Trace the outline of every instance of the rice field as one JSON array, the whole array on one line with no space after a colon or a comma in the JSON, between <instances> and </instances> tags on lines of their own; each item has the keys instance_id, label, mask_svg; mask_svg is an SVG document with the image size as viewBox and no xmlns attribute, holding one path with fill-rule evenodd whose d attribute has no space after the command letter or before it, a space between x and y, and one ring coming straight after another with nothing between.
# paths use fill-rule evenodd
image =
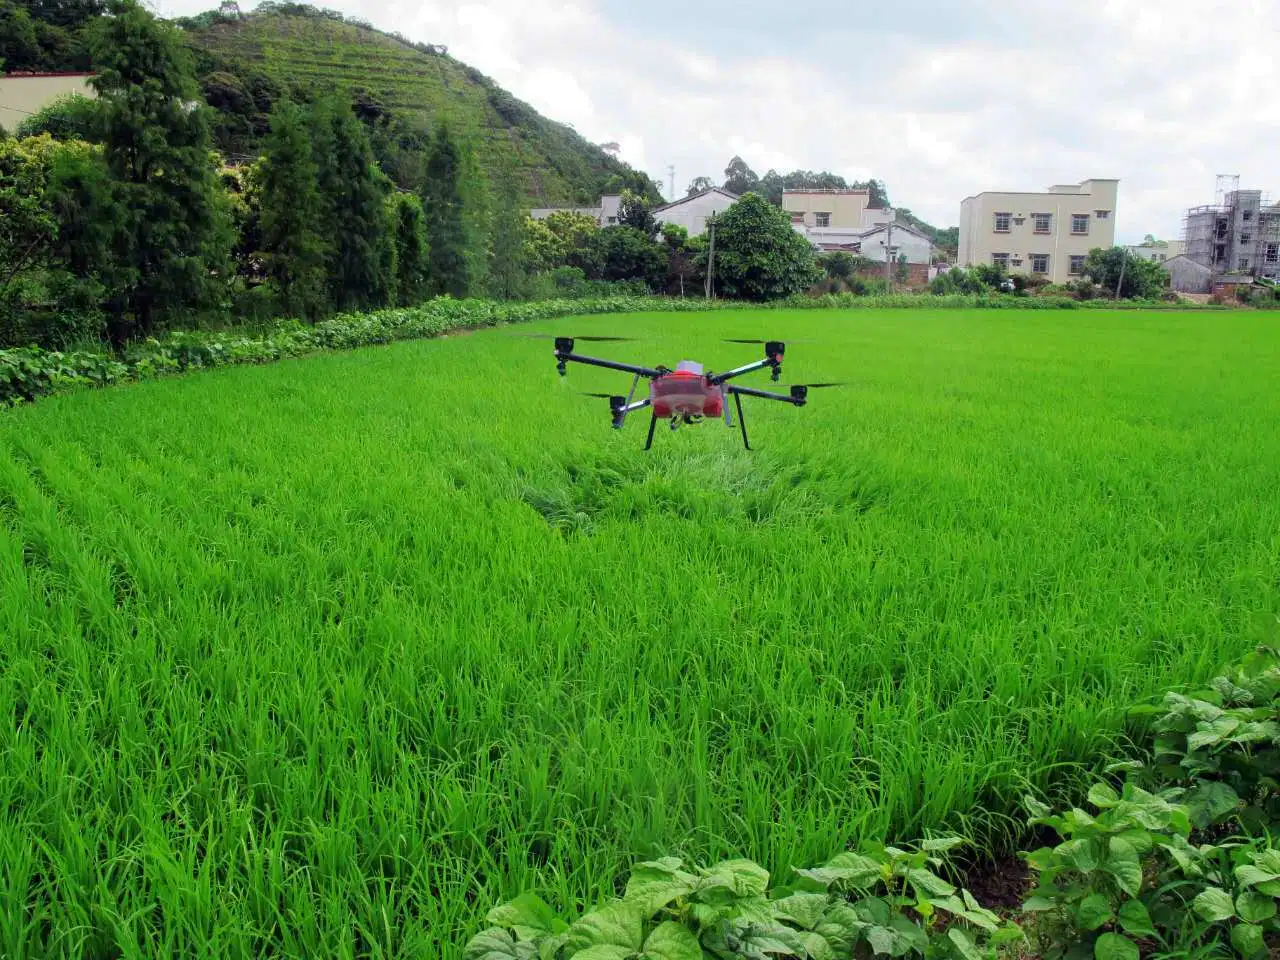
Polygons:
<instances>
[{"instance_id":1,"label":"rice field","mask_svg":"<svg viewBox=\"0 0 1280 960\"><path fill-rule=\"evenodd\" d=\"M595 317L536 325L542 332L634 335L640 342L592 345L597 356L654 364L695 358L718 370L756 359L759 348L722 344L724 336L793 339L782 381L849 380L847 388L813 392L805 409L747 400L754 453L721 423L658 433L648 454L640 418L613 432L605 404L575 391L626 392L626 376L577 367L558 378L549 343L494 330L53 398L0 415L0 949L2 957L454 957L492 903L531 888L564 910L606 896L634 858L750 856L781 875L869 835L908 838L955 826L996 847L1015 844L1020 793L1066 783L1116 748L1123 709L1137 698L1200 677L1248 648L1280 606L1280 316L1256 313L802 311Z\"/></svg>"}]
</instances>

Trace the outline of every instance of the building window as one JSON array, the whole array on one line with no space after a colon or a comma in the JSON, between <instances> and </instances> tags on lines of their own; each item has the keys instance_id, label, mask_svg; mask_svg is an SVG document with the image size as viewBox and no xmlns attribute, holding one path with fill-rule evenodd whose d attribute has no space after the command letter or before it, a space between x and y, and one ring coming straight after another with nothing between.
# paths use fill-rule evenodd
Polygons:
<instances>
[{"instance_id":1,"label":"building window","mask_svg":"<svg viewBox=\"0 0 1280 960\"><path fill-rule=\"evenodd\" d=\"M1244 222L1248 222L1252 220L1253 210L1243 210L1242 213L1242 218Z\"/></svg>"},{"instance_id":2,"label":"building window","mask_svg":"<svg viewBox=\"0 0 1280 960\"><path fill-rule=\"evenodd\" d=\"M1246 244L1251 242L1251 234L1247 233L1241 233L1239 240L1242 244Z\"/></svg>"},{"instance_id":3,"label":"building window","mask_svg":"<svg viewBox=\"0 0 1280 960\"><path fill-rule=\"evenodd\" d=\"M1006 233L1010 231L1010 226L1011 214L1007 212L997 212L994 216L994 232Z\"/></svg>"},{"instance_id":4,"label":"building window","mask_svg":"<svg viewBox=\"0 0 1280 960\"><path fill-rule=\"evenodd\" d=\"M1031 266L1031 272L1034 274L1047 274L1048 270L1049 254L1030 254Z\"/></svg>"},{"instance_id":5,"label":"building window","mask_svg":"<svg viewBox=\"0 0 1280 960\"><path fill-rule=\"evenodd\" d=\"M1035 234L1048 234L1051 230L1051 215L1046 213L1032 213Z\"/></svg>"},{"instance_id":6,"label":"building window","mask_svg":"<svg viewBox=\"0 0 1280 960\"><path fill-rule=\"evenodd\" d=\"M1226 258L1225 249L1225 244L1217 244L1215 247L1215 261L1220 262L1225 262Z\"/></svg>"},{"instance_id":7,"label":"building window","mask_svg":"<svg viewBox=\"0 0 1280 960\"><path fill-rule=\"evenodd\" d=\"M1069 258L1069 275L1080 276L1084 271L1085 255L1071 255Z\"/></svg>"},{"instance_id":8,"label":"building window","mask_svg":"<svg viewBox=\"0 0 1280 960\"><path fill-rule=\"evenodd\" d=\"M1096 219L1104 220L1109 218L1110 210L1096 210L1095 215Z\"/></svg>"},{"instance_id":9,"label":"building window","mask_svg":"<svg viewBox=\"0 0 1280 960\"><path fill-rule=\"evenodd\" d=\"M1158 261L1163 263L1166 259L1166 255L1164 254L1159 254L1158 257Z\"/></svg>"},{"instance_id":10,"label":"building window","mask_svg":"<svg viewBox=\"0 0 1280 960\"><path fill-rule=\"evenodd\" d=\"M1073 235L1087 235L1089 226L1089 218L1087 214L1072 214L1072 229L1071 231Z\"/></svg>"},{"instance_id":11,"label":"building window","mask_svg":"<svg viewBox=\"0 0 1280 960\"><path fill-rule=\"evenodd\" d=\"M607 222L612 225L617 223L617 217L611 216L607 218Z\"/></svg>"},{"instance_id":12,"label":"building window","mask_svg":"<svg viewBox=\"0 0 1280 960\"><path fill-rule=\"evenodd\" d=\"M1272 264L1280 263L1280 243L1269 243L1266 245L1265 258L1265 263Z\"/></svg>"},{"instance_id":13,"label":"building window","mask_svg":"<svg viewBox=\"0 0 1280 960\"><path fill-rule=\"evenodd\" d=\"M824 228L830 227L830 212L815 212L815 227Z\"/></svg>"},{"instance_id":14,"label":"building window","mask_svg":"<svg viewBox=\"0 0 1280 960\"><path fill-rule=\"evenodd\" d=\"M1249 267L1249 257L1240 257L1238 263L1238 268L1241 270L1247 270Z\"/></svg>"},{"instance_id":15,"label":"building window","mask_svg":"<svg viewBox=\"0 0 1280 960\"><path fill-rule=\"evenodd\" d=\"M1009 253L992 253L992 265L1000 268L1007 269L1009 264Z\"/></svg>"}]
</instances>

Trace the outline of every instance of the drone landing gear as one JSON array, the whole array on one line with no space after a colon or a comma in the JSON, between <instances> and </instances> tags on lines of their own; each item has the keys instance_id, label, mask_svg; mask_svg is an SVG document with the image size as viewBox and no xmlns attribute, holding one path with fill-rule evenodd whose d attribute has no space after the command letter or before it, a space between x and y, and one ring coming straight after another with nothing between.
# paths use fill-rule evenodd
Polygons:
<instances>
[{"instance_id":1,"label":"drone landing gear","mask_svg":"<svg viewBox=\"0 0 1280 960\"><path fill-rule=\"evenodd\" d=\"M735 391L734 397L739 424L745 449L750 450L743 409L740 395Z\"/></svg>"},{"instance_id":2,"label":"drone landing gear","mask_svg":"<svg viewBox=\"0 0 1280 960\"><path fill-rule=\"evenodd\" d=\"M656 412L651 415L651 420L648 431L646 443L644 449L649 450L652 446L657 417Z\"/></svg>"}]
</instances>

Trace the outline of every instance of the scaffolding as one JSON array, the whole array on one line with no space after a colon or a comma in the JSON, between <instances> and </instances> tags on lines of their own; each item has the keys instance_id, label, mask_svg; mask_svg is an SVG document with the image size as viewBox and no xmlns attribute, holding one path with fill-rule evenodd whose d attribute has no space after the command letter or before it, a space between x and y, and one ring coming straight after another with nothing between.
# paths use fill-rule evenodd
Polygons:
<instances>
[{"instance_id":1,"label":"scaffolding","mask_svg":"<svg viewBox=\"0 0 1280 960\"><path fill-rule=\"evenodd\" d=\"M1209 268L1216 274L1245 274L1268 277L1280 277L1280 204L1273 203L1270 195L1259 190L1240 190L1238 174L1216 176L1214 203L1188 208L1184 213L1182 229L1185 256Z\"/></svg>"}]
</instances>

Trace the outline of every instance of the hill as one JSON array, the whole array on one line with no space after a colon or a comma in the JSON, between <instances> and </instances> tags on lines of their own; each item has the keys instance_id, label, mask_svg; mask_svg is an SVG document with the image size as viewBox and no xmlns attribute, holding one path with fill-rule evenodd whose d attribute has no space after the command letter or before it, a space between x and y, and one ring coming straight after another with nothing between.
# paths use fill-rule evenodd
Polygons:
<instances>
[{"instance_id":1,"label":"hill","mask_svg":"<svg viewBox=\"0 0 1280 960\"><path fill-rule=\"evenodd\" d=\"M442 115L473 145L479 166L489 172L510 169L521 179L526 200L544 205L596 202L603 191L625 187L652 192L650 180L576 133L570 126L550 120L470 66L452 58L444 47L415 43L336 13L298 4L263 4L247 16L225 4L221 11L179 20L196 54L198 72L207 100L224 114L218 137L223 150L249 152L266 130L266 116L272 102L282 94L303 98L337 89L350 92L362 117L382 130L387 149L412 153Z\"/></svg>"}]
</instances>

